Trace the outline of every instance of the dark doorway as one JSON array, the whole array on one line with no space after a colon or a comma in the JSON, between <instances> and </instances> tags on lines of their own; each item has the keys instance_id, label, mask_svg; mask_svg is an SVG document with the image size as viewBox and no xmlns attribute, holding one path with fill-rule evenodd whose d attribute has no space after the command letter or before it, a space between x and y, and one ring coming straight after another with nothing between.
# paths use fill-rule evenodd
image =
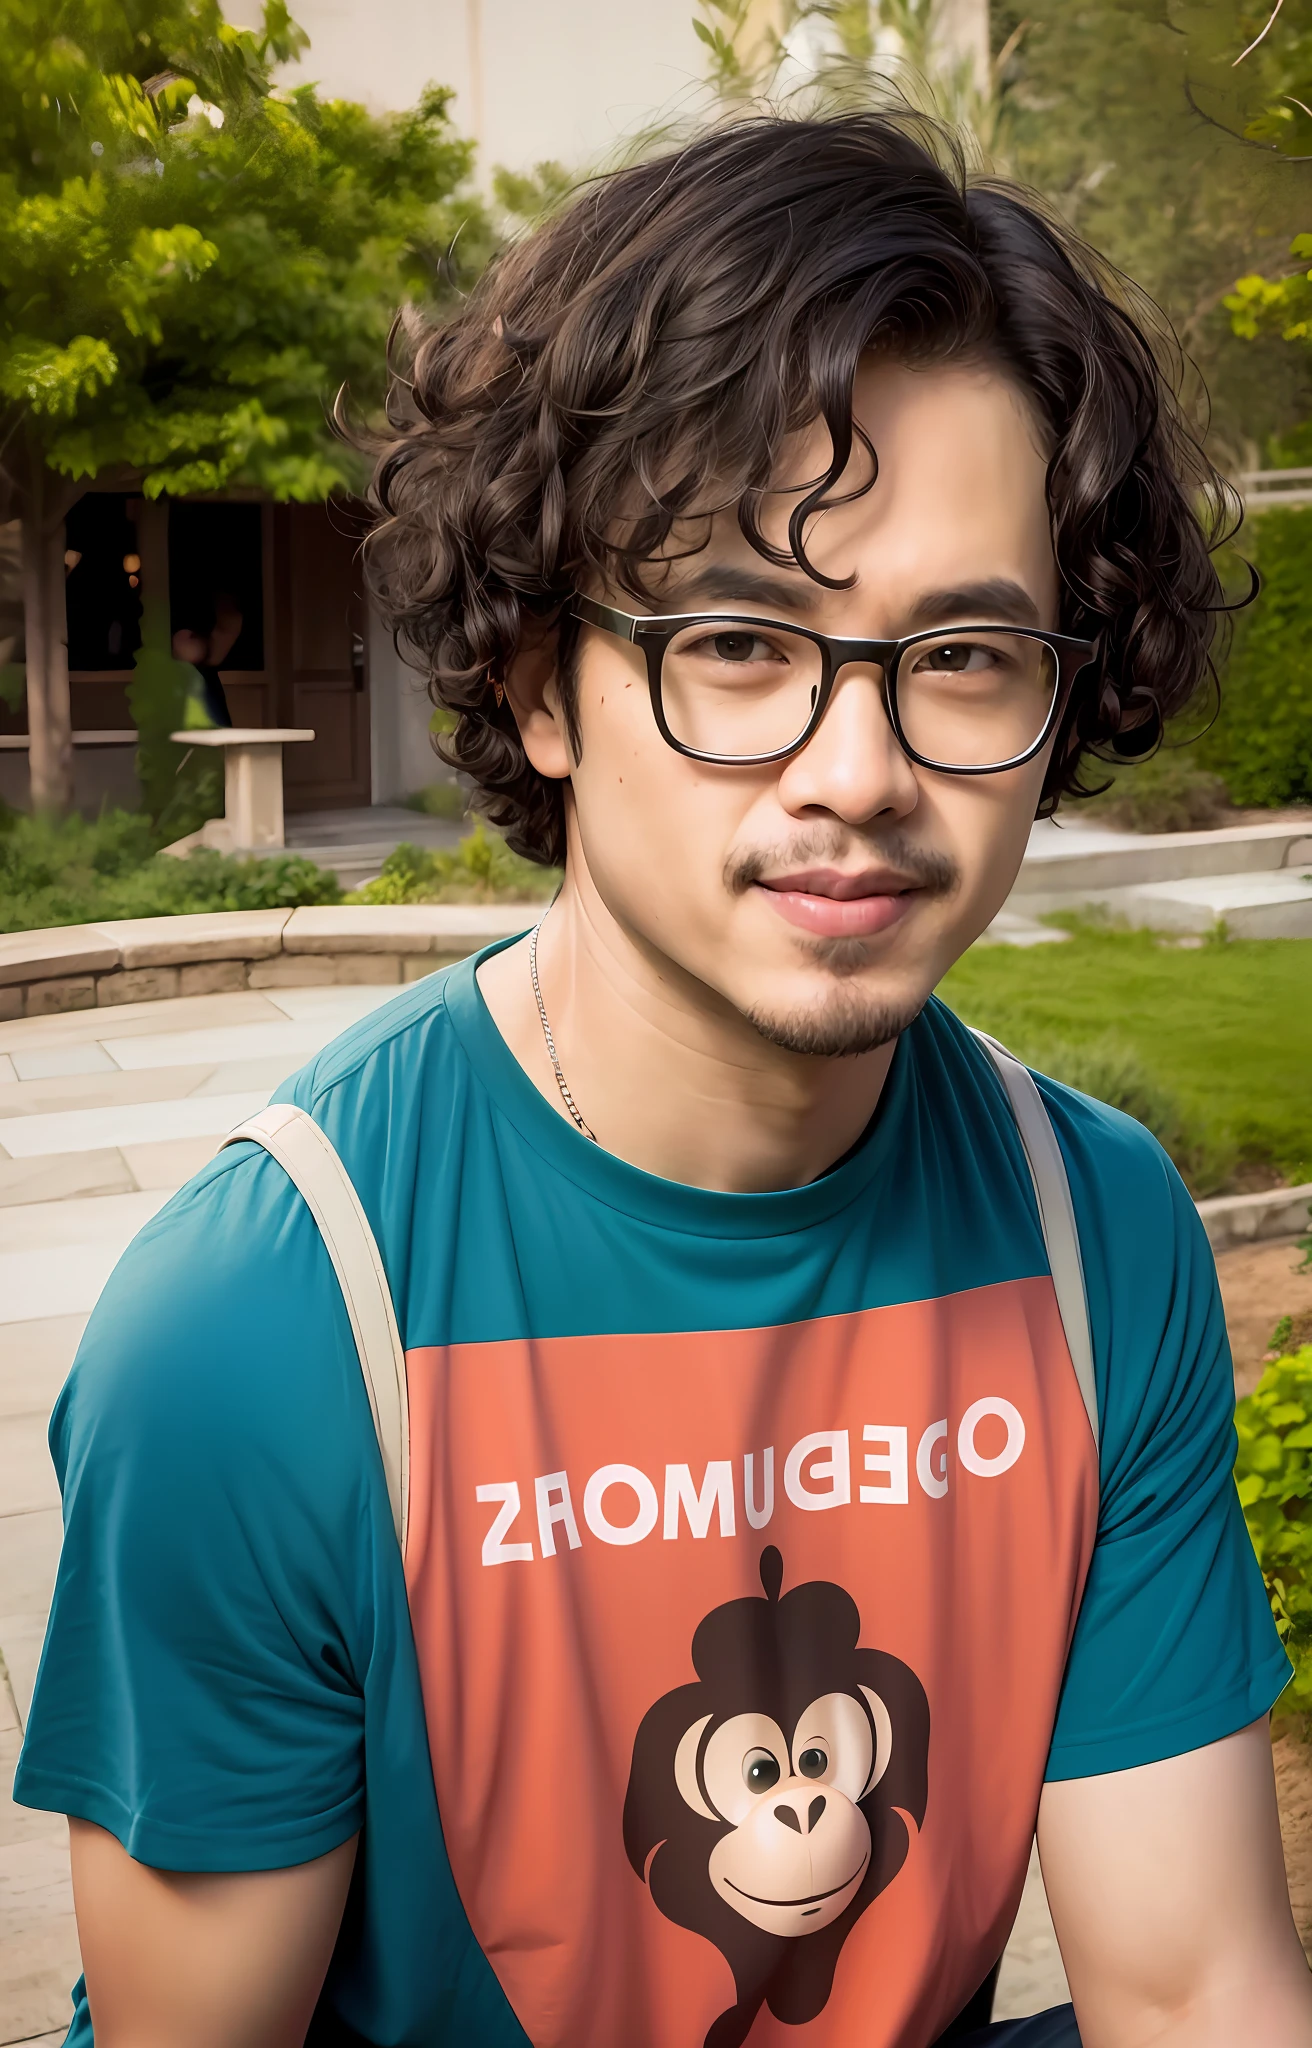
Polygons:
<instances>
[{"instance_id":1,"label":"dark doorway","mask_svg":"<svg viewBox=\"0 0 1312 2048\"><path fill-rule=\"evenodd\" d=\"M127 494L88 492L71 509L64 524L69 670L113 673L131 671L141 642L140 561L135 527L128 514Z\"/></svg>"},{"instance_id":2,"label":"dark doorway","mask_svg":"<svg viewBox=\"0 0 1312 2048\"><path fill-rule=\"evenodd\" d=\"M261 506L257 503L202 502L176 501L169 505L169 565L170 633L187 630L209 638L221 613L233 610L240 618L240 630L221 658L223 671L262 671L265 666L264 638L265 634Z\"/></svg>"}]
</instances>

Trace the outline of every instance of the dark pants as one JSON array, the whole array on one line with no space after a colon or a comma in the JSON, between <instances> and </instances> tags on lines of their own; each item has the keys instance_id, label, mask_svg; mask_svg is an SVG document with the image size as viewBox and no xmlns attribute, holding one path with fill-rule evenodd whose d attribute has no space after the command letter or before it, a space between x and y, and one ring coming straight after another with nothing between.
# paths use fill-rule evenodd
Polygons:
<instances>
[{"instance_id":1,"label":"dark pants","mask_svg":"<svg viewBox=\"0 0 1312 2048\"><path fill-rule=\"evenodd\" d=\"M954 2048L1080 2048L1080 2038L1072 2006L1066 2005L1030 2017L995 2023L971 2031L960 2037Z\"/></svg>"},{"instance_id":2,"label":"dark pants","mask_svg":"<svg viewBox=\"0 0 1312 2048\"><path fill-rule=\"evenodd\" d=\"M214 726L230 728L233 723L223 684L218 670L207 664L197 664L197 671L201 680L203 705Z\"/></svg>"}]
</instances>

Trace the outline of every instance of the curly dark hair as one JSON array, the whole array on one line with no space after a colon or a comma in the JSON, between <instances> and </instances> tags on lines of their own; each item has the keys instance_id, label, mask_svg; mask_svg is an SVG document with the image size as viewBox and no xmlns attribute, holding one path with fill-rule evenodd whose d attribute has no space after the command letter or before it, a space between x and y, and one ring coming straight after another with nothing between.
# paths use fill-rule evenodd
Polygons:
<instances>
[{"instance_id":1,"label":"curly dark hair","mask_svg":"<svg viewBox=\"0 0 1312 2048\"><path fill-rule=\"evenodd\" d=\"M1019 188L967 178L959 154L937 126L909 113L861 112L823 120L761 115L719 127L677 151L589 182L562 212L499 256L452 319L426 331L409 322L372 491L378 519L367 548L371 586L407 660L427 671L432 699L455 719L438 752L473 780L476 806L530 859L557 864L564 854L563 790L530 767L499 683L529 621L555 625L567 716L577 627L560 609L574 587L600 584L647 601L653 558L713 512L731 507L754 548L777 560L758 523L787 436L823 420L833 451L829 470L801 493L788 526L794 560L822 583L804 548L807 521L835 490L853 451L852 390L859 359L871 348L917 364L964 357L995 363L1026 392L1051 449L1046 478L1065 632L1096 640L1098 652L1058 735L1040 809L1074 790L1089 751L1138 752L1214 673L1211 650L1223 599L1211 552L1235 525L1233 495L1190 434L1174 394L1179 361L1153 307Z\"/></svg>"}]
</instances>

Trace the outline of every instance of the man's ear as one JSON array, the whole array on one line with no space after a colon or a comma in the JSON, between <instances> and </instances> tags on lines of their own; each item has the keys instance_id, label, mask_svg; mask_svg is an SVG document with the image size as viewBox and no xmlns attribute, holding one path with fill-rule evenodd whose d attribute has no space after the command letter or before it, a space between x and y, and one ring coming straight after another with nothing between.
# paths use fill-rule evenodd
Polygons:
<instances>
[{"instance_id":1,"label":"man's ear","mask_svg":"<svg viewBox=\"0 0 1312 2048\"><path fill-rule=\"evenodd\" d=\"M535 636L530 627L506 669L503 683L528 759L536 771L548 779L567 780L575 766L561 700L554 632Z\"/></svg>"}]
</instances>

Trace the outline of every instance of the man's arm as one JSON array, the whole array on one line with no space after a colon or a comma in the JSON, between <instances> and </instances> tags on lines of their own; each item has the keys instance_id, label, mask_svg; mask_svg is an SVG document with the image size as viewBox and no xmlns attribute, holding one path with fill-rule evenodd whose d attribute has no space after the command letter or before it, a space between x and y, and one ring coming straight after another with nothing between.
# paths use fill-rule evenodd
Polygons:
<instances>
[{"instance_id":1,"label":"man's arm","mask_svg":"<svg viewBox=\"0 0 1312 2048\"><path fill-rule=\"evenodd\" d=\"M1206 1747L1168 1760L1101 1776L1048 1783L1041 1798L1037 1836L1046 1888L1085 2048L1299 2048L1312 2048L1312 1979L1290 1914L1267 1723L1265 1719Z\"/></svg>"},{"instance_id":2,"label":"man's arm","mask_svg":"<svg viewBox=\"0 0 1312 2048\"><path fill-rule=\"evenodd\" d=\"M356 1852L356 1838L302 1866L249 1874L179 1874L136 1863L108 1832L88 1822L70 1818L73 1889L96 2048L301 2048L335 1944Z\"/></svg>"}]
</instances>

